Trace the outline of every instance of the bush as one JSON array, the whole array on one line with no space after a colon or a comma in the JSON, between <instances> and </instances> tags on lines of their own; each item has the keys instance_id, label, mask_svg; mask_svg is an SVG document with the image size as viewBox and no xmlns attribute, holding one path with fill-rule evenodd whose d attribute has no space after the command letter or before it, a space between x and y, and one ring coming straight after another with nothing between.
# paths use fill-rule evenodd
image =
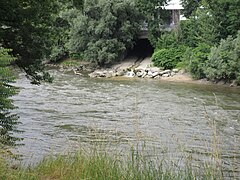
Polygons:
<instances>
[{"instance_id":1,"label":"bush","mask_svg":"<svg viewBox=\"0 0 240 180\"><path fill-rule=\"evenodd\" d=\"M203 44L199 44L196 48L192 49L188 49L185 54L184 57L187 58L182 61L188 62L187 69L191 74L193 78L198 79L204 78L206 77L204 71L210 50L211 47L209 45L202 43Z\"/></svg>"},{"instance_id":2,"label":"bush","mask_svg":"<svg viewBox=\"0 0 240 180\"><path fill-rule=\"evenodd\" d=\"M152 61L153 61L155 66L159 67L163 67L165 69L171 69L175 67L181 60L184 53L186 49L186 47L182 46L177 47L179 48L174 48L162 49L158 50L154 53L152 57Z\"/></svg>"},{"instance_id":3,"label":"bush","mask_svg":"<svg viewBox=\"0 0 240 180\"><path fill-rule=\"evenodd\" d=\"M236 39L234 39L231 37L229 37L225 40L221 40L220 45L217 47L213 47L209 56L209 60L207 61L205 73L208 79L214 81L224 80L227 81L235 79L239 79L240 69L240 31Z\"/></svg>"},{"instance_id":4,"label":"bush","mask_svg":"<svg viewBox=\"0 0 240 180\"><path fill-rule=\"evenodd\" d=\"M156 42L156 49L160 49L173 48L178 47L179 43L178 45L178 39L176 34L174 33L166 33L162 35L161 35L160 39L159 37L157 44Z\"/></svg>"}]
</instances>

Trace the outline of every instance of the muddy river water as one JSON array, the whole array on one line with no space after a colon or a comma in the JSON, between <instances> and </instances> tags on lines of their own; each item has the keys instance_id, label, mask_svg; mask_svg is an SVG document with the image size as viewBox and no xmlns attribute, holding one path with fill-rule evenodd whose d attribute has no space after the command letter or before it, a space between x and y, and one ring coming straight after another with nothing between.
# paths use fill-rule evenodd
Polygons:
<instances>
[{"instance_id":1,"label":"muddy river water","mask_svg":"<svg viewBox=\"0 0 240 180\"><path fill-rule=\"evenodd\" d=\"M22 155L23 163L28 164L38 162L45 156L50 154L70 152L82 147L90 148L97 142L105 144L109 150L123 152L131 146L135 146L143 143L147 146L149 157L168 158L173 161L185 157L191 157L192 161L202 163L217 156L221 158L221 163L227 171L234 171L236 177L240 177L240 88L232 88L216 85L206 85L166 82L158 80L144 79L92 79L69 74L65 74L57 71L51 71L55 78L52 84L31 85L24 75L20 75L15 86L20 87L20 93L13 98L17 108L16 112L20 117L19 129L25 131L17 136L23 137L24 146L18 147L15 151Z\"/></svg>"}]
</instances>

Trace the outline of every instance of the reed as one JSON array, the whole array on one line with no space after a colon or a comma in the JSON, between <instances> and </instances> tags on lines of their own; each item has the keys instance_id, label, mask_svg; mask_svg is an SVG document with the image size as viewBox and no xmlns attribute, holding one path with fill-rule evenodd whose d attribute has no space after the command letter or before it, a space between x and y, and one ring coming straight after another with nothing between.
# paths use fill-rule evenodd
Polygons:
<instances>
[{"instance_id":1,"label":"reed","mask_svg":"<svg viewBox=\"0 0 240 180\"><path fill-rule=\"evenodd\" d=\"M48 157L41 162L36 166L25 168L10 168L1 158L0 163L0 179L20 180L37 179L99 179L97 180L106 179L124 179L128 180L161 179L223 179L221 172L216 170L216 168L205 164L199 169L194 168L189 164L187 164L180 169L173 166L164 167L164 161L152 161L146 158L144 155L132 148L126 159L119 155L111 155L106 152L99 152L96 148L90 152L87 152L83 150L78 151L77 153L65 155L60 155L56 157Z\"/></svg>"}]
</instances>

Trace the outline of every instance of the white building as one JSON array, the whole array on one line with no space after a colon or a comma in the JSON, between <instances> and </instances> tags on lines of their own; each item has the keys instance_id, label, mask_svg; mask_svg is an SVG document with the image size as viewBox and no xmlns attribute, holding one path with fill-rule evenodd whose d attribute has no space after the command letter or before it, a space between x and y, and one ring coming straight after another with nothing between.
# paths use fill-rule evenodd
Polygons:
<instances>
[{"instance_id":1,"label":"white building","mask_svg":"<svg viewBox=\"0 0 240 180\"><path fill-rule=\"evenodd\" d=\"M186 18L182 15L181 14L181 10L183 10L184 9L182 5L182 1L180 0L170 0L167 4L166 6L162 7L162 8L167 10L172 11L171 25L175 25L174 26L178 24L180 24L178 23L182 20L186 20Z\"/></svg>"}]
</instances>

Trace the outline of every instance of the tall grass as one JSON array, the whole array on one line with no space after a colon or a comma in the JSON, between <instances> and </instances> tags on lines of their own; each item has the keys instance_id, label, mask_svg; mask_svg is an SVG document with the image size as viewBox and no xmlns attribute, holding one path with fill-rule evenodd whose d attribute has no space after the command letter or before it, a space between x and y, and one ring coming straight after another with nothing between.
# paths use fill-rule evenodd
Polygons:
<instances>
[{"instance_id":1,"label":"tall grass","mask_svg":"<svg viewBox=\"0 0 240 180\"><path fill-rule=\"evenodd\" d=\"M65 156L49 157L45 159L36 166L29 167L24 169L20 167L15 169L8 166L1 158L0 163L0 179L25 180L32 179L30 180L38 179L42 180L53 179L64 179L68 180L75 179L95 179L99 180L104 179L104 180L111 179L141 180L148 179L223 179L223 178L220 172L216 172L216 169L205 164L197 170L191 167L191 165L187 164L183 168L167 167L163 165L163 161L151 161L146 158L140 153L132 149L128 157L123 159L120 155L111 155L107 153L100 152L96 149L91 152L86 152L82 150L74 154L70 154Z\"/></svg>"}]
</instances>

